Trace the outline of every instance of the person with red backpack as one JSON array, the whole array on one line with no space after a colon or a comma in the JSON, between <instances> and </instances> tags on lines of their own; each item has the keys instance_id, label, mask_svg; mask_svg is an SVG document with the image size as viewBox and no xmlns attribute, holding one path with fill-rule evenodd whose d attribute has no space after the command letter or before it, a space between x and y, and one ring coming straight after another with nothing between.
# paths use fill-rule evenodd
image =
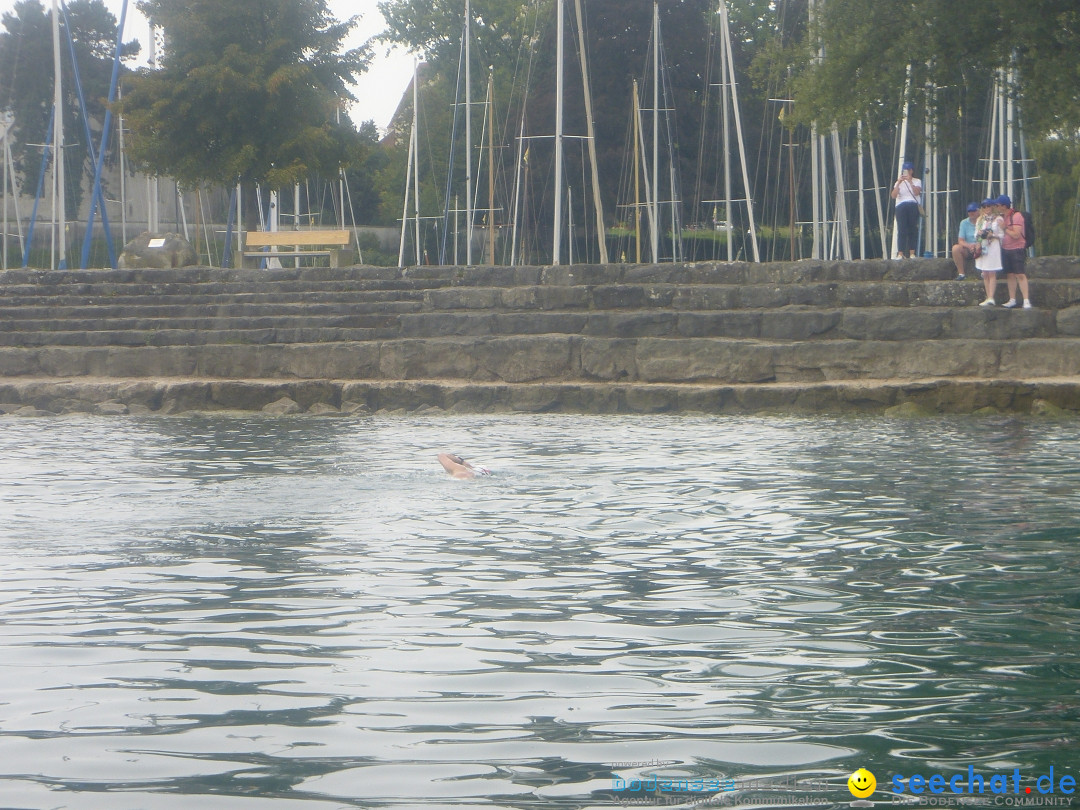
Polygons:
<instances>
[{"instance_id":1,"label":"person with red backpack","mask_svg":"<svg viewBox=\"0 0 1080 810\"><path fill-rule=\"evenodd\" d=\"M1027 242L1025 232L1025 218L1023 214L1013 209L1011 198L1004 194L997 198L998 205L1003 208L1004 234L1002 241L1002 267L1005 272L1010 299L1003 307L1014 308L1019 305L1016 296L1018 286L1023 298L1022 308L1031 310L1032 306L1029 297L1029 287L1026 272L1026 254Z\"/></svg>"}]
</instances>

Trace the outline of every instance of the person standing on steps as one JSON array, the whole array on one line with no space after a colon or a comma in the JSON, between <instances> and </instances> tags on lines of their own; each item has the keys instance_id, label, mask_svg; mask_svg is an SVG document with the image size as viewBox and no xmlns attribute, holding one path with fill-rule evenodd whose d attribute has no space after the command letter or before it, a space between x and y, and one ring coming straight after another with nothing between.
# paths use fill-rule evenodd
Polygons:
<instances>
[{"instance_id":1,"label":"person standing on steps","mask_svg":"<svg viewBox=\"0 0 1080 810\"><path fill-rule=\"evenodd\" d=\"M1028 280L1026 273L1026 223L1023 214L1013 209L1011 198L1003 194L996 200L1002 211L1003 224L1002 255L1002 264L1006 277L1010 299L1004 306L1008 308L1014 308L1018 306L1016 294L1018 286L1023 298L1022 308L1031 309Z\"/></svg>"},{"instance_id":2,"label":"person standing on steps","mask_svg":"<svg viewBox=\"0 0 1080 810\"><path fill-rule=\"evenodd\" d=\"M894 184L890 195L895 201L895 224L897 235L899 258L910 258L917 255L918 227L921 205L922 182L914 176L914 164L910 162L903 162L901 175Z\"/></svg>"},{"instance_id":3,"label":"person standing on steps","mask_svg":"<svg viewBox=\"0 0 1080 810\"><path fill-rule=\"evenodd\" d=\"M982 202L979 218L975 224L980 246L980 254L974 262L982 277L987 298L978 305L984 307L991 307L995 305L994 297L999 273L1002 269L1001 252L1001 239L1003 235L1002 218L997 212L997 200L987 199Z\"/></svg>"},{"instance_id":4,"label":"person standing on steps","mask_svg":"<svg viewBox=\"0 0 1080 810\"><path fill-rule=\"evenodd\" d=\"M974 260L977 256L979 246L976 233L976 224L980 209L978 203L972 202L967 205L967 216L960 223L957 242L952 248L952 257L957 270L956 280L964 280L966 276L966 268L968 260Z\"/></svg>"}]
</instances>

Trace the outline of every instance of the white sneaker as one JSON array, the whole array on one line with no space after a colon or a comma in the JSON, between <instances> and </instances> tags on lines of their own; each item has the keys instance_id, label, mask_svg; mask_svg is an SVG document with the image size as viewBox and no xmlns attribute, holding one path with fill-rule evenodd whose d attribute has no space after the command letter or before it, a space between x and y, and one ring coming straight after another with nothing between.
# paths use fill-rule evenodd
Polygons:
<instances>
[{"instance_id":1,"label":"white sneaker","mask_svg":"<svg viewBox=\"0 0 1080 810\"><path fill-rule=\"evenodd\" d=\"M992 307L996 304L994 300L988 298L979 304L979 306L984 307Z\"/></svg>"},{"instance_id":2,"label":"white sneaker","mask_svg":"<svg viewBox=\"0 0 1080 810\"><path fill-rule=\"evenodd\" d=\"M1002 306L1005 308L1014 308L1018 306L1018 302L1014 299L1010 299L1007 303Z\"/></svg>"},{"instance_id":3,"label":"white sneaker","mask_svg":"<svg viewBox=\"0 0 1080 810\"><path fill-rule=\"evenodd\" d=\"M1033 308L1031 303L1029 300L1025 299L1022 308L1025 309L1031 309Z\"/></svg>"}]
</instances>

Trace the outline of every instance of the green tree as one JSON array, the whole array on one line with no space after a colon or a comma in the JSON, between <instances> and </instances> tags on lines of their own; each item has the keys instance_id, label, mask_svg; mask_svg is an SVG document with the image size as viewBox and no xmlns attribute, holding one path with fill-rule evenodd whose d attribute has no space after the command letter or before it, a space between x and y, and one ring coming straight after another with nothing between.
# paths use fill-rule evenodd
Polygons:
<instances>
[{"instance_id":1,"label":"green tree","mask_svg":"<svg viewBox=\"0 0 1080 810\"><path fill-rule=\"evenodd\" d=\"M1080 194L1080 142L1057 139L1047 139L1034 144L1034 157L1039 169L1039 179L1032 184L1033 192L1032 212L1036 227L1038 245L1045 255L1058 255L1074 253L1077 247L1074 240Z\"/></svg>"},{"instance_id":2,"label":"green tree","mask_svg":"<svg viewBox=\"0 0 1080 810\"><path fill-rule=\"evenodd\" d=\"M248 194L256 182L272 188L286 187L316 172L332 177L348 160L358 135L346 116L338 117L339 105L352 98L347 85L368 66L370 48L342 49L343 40L355 24L355 18L340 23L331 15L325 0L143 0L137 6L165 35L159 69L142 69L126 83L122 109L131 132L129 154L136 166L154 173L172 176L186 186L242 181ZM254 217L253 205L245 208Z\"/></svg>"},{"instance_id":3,"label":"green tree","mask_svg":"<svg viewBox=\"0 0 1080 810\"><path fill-rule=\"evenodd\" d=\"M0 19L0 106L13 114L13 159L24 186L30 181L36 182L40 166L41 144L45 142L54 99L53 50L51 15L38 0L21 0ZM117 34L117 21L101 0L74 0L67 6L66 23L61 32L62 82L64 90L63 122L66 134L65 165L70 183L69 198L78 205L81 170L92 173L92 168L85 159L87 154L83 111L79 107L69 49L67 45L69 29L87 108L85 112L94 124L95 139L99 137L113 68ZM136 40L121 45L121 58L127 60L137 55L141 47Z\"/></svg>"},{"instance_id":4,"label":"green tree","mask_svg":"<svg viewBox=\"0 0 1080 810\"><path fill-rule=\"evenodd\" d=\"M1034 0L1020 4L998 0L990 0L962 9L948 0L830 0L817 4L816 23L799 46L788 51L795 75L792 87L799 121L828 120L847 126L861 118L894 119L906 91L917 101L924 87L961 88L984 83L996 70L1013 66L1019 75L1025 122L1031 135L1057 134L1073 137L1080 127L1080 6L1073 0ZM825 58L817 59L821 47Z\"/></svg>"},{"instance_id":5,"label":"green tree","mask_svg":"<svg viewBox=\"0 0 1080 810\"><path fill-rule=\"evenodd\" d=\"M386 151L380 147L377 126L371 121L366 121L358 130L358 142L353 153L348 160L346 173L349 197L346 203L351 203L353 216L357 223L370 224L380 224L379 211L379 197L375 190L377 174L387 161Z\"/></svg>"}]
</instances>

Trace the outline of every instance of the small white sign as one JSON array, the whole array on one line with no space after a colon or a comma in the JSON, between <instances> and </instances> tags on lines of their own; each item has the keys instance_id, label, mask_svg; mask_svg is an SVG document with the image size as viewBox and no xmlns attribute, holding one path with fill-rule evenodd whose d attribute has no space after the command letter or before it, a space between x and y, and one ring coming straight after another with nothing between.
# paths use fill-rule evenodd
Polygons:
<instances>
[{"instance_id":1,"label":"small white sign","mask_svg":"<svg viewBox=\"0 0 1080 810\"><path fill-rule=\"evenodd\" d=\"M148 248L160 248L164 247L166 239L162 238L156 238L148 240Z\"/></svg>"}]
</instances>

